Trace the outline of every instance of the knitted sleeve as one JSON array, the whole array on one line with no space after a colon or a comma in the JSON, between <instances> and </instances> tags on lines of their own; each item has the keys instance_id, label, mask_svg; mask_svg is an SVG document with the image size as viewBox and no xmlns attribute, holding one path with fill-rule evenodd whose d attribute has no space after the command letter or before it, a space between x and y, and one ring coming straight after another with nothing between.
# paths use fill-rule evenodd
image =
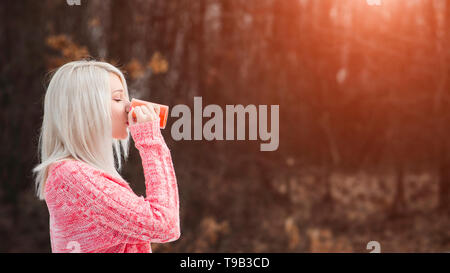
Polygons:
<instances>
[{"instance_id":1,"label":"knitted sleeve","mask_svg":"<svg viewBox=\"0 0 450 273\"><path fill-rule=\"evenodd\" d=\"M179 201L177 183L170 152L161 134L158 121L153 121L128 126L141 157L145 180L146 190L146 197L137 196L129 186L125 186L110 176L93 168L87 168L79 164L66 164L59 168L69 168L64 171L59 170L60 176L63 181L60 186L62 191L67 195L67 199L72 200L70 205L71 211L77 214L85 220L86 226L94 237L102 236L100 245L109 245L123 243L134 243L149 242L163 243L177 240L180 236L179 209ZM70 219L66 219L68 224L70 224Z\"/></svg>"}]
</instances>

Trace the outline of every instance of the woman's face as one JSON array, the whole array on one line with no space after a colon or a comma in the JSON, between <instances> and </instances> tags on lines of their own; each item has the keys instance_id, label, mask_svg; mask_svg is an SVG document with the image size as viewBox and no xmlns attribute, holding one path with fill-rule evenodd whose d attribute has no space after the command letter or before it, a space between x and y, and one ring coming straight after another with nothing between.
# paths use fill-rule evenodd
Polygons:
<instances>
[{"instance_id":1,"label":"woman's face","mask_svg":"<svg viewBox=\"0 0 450 273\"><path fill-rule=\"evenodd\" d=\"M112 101L111 103L112 125L112 137L116 139L125 139L128 134L127 130L128 124L128 113L130 110L130 102L128 97L126 96L124 88L120 79L116 74L110 72L110 79L111 97Z\"/></svg>"}]
</instances>

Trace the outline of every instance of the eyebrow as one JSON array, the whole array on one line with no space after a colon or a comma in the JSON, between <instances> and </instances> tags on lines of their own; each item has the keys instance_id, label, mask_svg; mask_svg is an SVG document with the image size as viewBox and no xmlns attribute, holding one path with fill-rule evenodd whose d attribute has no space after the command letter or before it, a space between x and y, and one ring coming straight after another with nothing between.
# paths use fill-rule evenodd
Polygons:
<instances>
[{"instance_id":1,"label":"eyebrow","mask_svg":"<svg viewBox=\"0 0 450 273\"><path fill-rule=\"evenodd\" d=\"M119 92L123 92L123 90L121 89L117 90L116 90L111 93Z\"/></svg>"}]
</instances>

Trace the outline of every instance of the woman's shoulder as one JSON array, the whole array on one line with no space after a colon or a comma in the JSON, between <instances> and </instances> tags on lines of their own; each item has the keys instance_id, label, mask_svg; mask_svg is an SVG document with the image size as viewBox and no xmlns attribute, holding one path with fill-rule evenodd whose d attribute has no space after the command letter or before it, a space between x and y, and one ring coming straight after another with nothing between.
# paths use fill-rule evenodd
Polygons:
<instances>
[{"instance_id":1,"label":"woman's shoulder","mask_svg":"<svg viewBox=\"0 0 450 273\"><path fill-rule=\"evenodd\" d=\"M84 162L78 160L70 159L64 159L53 162L49 167L47 174L47 183L51 181L52 184L65 181L64 183L71 181L80 183L81 181L94 176L101 175L101 171Z\"/></svg>"},{"instance_id":2,"label":"woman's shoulder","mask_svg":"<svg viewBox=\"0 0 450 273\"><path fill-rule=\"evenodd\" d=\"M67 159L63 159L54 162L49 165L47 172L46 180L45 185L45 190L46 201L49 192L56 192L67 186L69 181L75 180L74 178L76 173L79 172L79 167L82 162L77 160Z\"/></svg>"},{"instance_id":3,"label":"woman's shoulder","mask_svg":"<svg viewBox=\"0 0 450 273\"><path fill-rule=\"evenodd\" d=\"M103 171L85 162L77 160L71 159L65 159L54 162L50 165L48 173L48 177L47 182L52 181L51 184L58 184L62 183L64 184L71 181L76 184L80 186L84 185L88 187L105 183L100 183L107 180L108 182L112 181L125 187L129 188L128 184L125 180L114 177Z\"/></svg>"}]
</instances>

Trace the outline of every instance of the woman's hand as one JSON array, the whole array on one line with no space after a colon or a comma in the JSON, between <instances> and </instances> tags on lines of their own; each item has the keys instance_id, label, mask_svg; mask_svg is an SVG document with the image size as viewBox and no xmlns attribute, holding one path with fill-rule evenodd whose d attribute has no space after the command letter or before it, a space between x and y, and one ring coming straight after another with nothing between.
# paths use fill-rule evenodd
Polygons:
<instances>
[{"instance_id":1,"label":"woman's hand","mask_svg":"<svg viewBox=\"0 0 450 273\"><path fill-rule=\"evenodd\" d=\"M132 125L145 122L152 121L159 119L160 108L158 105L149 103L148 104L134 107L134 109L128 113L128 119L129 125ZM132 113L134 111L136 115L136 120L133 118Z\"/></svg>"}]
</instances>

